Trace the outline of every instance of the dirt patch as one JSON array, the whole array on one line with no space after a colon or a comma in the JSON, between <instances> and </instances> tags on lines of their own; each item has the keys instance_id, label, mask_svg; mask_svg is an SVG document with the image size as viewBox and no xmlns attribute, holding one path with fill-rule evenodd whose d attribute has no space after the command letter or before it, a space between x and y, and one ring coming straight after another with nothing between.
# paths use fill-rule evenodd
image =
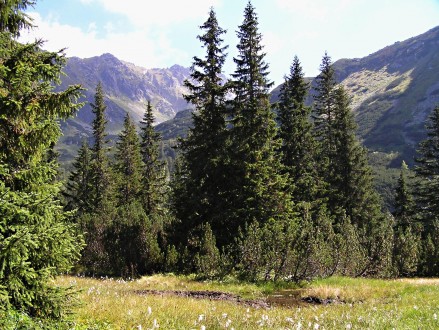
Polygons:
<instances>
[{"instance_id":1,"label":"dirt patch","mask_svg":"<svg viewBox=\"0 0 439 330\"><path fill-rule=\"evenodd\" d=\"M250 300L241 298L240 296L228 293L216 291L191 291L169 290L137 290L135 294L144 295L176 296L188 298L199 299L205 299L221 301L228 301L247 306L255 308L264 308L266 309L271 307L269 303L264 299Z\"/></svg>"},{"instance_id":2,"label":"dirt patch","mask_svg":"<svg viewBox=\"0 0 439 330\"><path fill-rule=\"evenodd\" d=\"M141 295L175 296L180 297L198 299L206 299L220 301L227 301L250 307L268 309L273 306L296 307L310 305L324 305L346 303L338 298L320 298L316 296L311 296L301 297L303 290L298 290L284 291L271 295L264 299L246 299L234 294L217 291L193 291L171 290L136 290L135 293Z\"/></svg>"}]
</instances>

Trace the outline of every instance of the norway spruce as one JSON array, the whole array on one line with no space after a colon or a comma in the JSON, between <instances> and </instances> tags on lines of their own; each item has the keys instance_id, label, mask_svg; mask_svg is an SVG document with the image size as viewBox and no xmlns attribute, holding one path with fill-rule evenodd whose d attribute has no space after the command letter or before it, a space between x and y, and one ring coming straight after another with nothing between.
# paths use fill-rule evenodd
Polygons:
<instances>
[{"instance_id":1,"label":"norway spruce","mask_svg":"<svg viewBox=\"0 0 439 330\"><path fill-rule=\"evenodd\" d=\"M281 173L282 167L280 157L277 151L281 145L277 137L277 129L276 124L269 100L269 90L272 84L268 79L268 64L264 61L265 55L262 44L262 36L259 32L257 15L253 6L249 1L244 11L244 19L237 32L238 40L238 55L234 60L236 67L233 77L235 98L232 103L232 126L231 130L232 144L232 157L233 171L230 176L230 183L234 198L233 205L233 213L229 220L228 226L236 233L239 227L244 232L252 227L256 233L254 237L264 236L257 231L266 232L266 227L284 227L284 232L290 232L289 226L294 226L291 201L288 193L286 193L287 176ZM243 234L239 242L240 250L246 251L249 244L254 244ZM273 244L265 250L278 254L283 247L278 246L273 240L264 244ZM258 271L267 272L269 264L265 263ZM242 264L244 271L249 265Z\"/></svg>"},{"instance_id":2,"label":"norway spruce","mask_svg":"<svg viewBox=\"0 0 439 330\"><path fill-rule=\"evenodd\" d=\"M15 40L21 29L30 26L23 9L35 2L27 1L3 1L0 7L0 198L0 314L6 310L15 309L32 316L45 317L62 317L70 300L64 298L69 295L66 289L53 286L52 278L67 271L78 258L82 243L82 239L64 211L58 198L60 187L55 181L57 165L55 161L48 161L47 154L61 134L59 120L68 118L81 106L75 101L80 95L80 86L71 86L57 92L53 92L54 85L59 85L61 71L65 61L64 54L41 51L42 41L26 44L19 44Z\"/></svg>"},{"instance_id":3,"label":"norway spruce","mask_svg":"<svg viewBox=\"0 0 439 330\"><path fill-rule=\"evenodd\" d=\"M206 53L203 58L195 57L191 69L191 78L184 82L189 91L185 98L195 106L196 110L193 114L193 126L189 131L187 138L180 142L180 148L182 159L180 166L180 176L184 174L184 183L185 188L175 195L176 199L185 199L186 203L174 204L182 206L176 209L177 215L181 220L182 229L186 231L186 237L195 235L201 239L204 223L209 223L209 227L221 246L231 241L230 233L224 221L228 213L227 198L227 173L226 168L228 160L226 149L228 138L228 132L226 128L226 97L228 86L222 75L223 67L226 57L225 51L227 47L222 45L223 41L222 36L225 32L219 25L214 10L210 9L208 20L200 27L205 33L198 37ZM184 190L188 194L181 194Z\"/></svg>"}]
</instances>

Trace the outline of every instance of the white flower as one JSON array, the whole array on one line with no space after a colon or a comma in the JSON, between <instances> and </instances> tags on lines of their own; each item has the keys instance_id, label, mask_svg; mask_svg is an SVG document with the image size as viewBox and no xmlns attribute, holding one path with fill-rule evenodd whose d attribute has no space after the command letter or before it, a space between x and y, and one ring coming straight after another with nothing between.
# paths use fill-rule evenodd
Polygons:
<instances>
[{"instance_id":1,"label":"white flower","mask_svg":"<svg viewBox=\"0 0 439 330\"><path fill-rule=\"evenodd\" d=\"M290 323L294 323L294 322L293 318L289 317L285 317L287 318L285 320Z\"/></svg>"},{"instance_id":2,"label":"white flower","mask_svg":"<svg viewBox=\"0 0 439 330\"><path fill-rule=\"evenodd\" d=\"M232 322L230 319L228 319L225 324L225 327L228 328Z\"/></svg>"},{"instance_id":3,"label":"white flower","mask_svg":"<svg viewBox=\"0 0 439 330\"><path fill-rule=\"evenodd\" d=\"M437 315L435 312L433 315L433 319L436 320L437 320Z\"/></svg>"},{"instance_id":4,"label":"white flower","mask_svg":"<svg viewBox=\"0 0 439 330\"><path fill-rule=\"evenodd\" d=\"M198 321L200 322L204 320L205 317L204 314L200 314L198 317Z\"/></svg>"},{"instance_id":5,"label":"white flower","mask_svg":"<svg viewBox=\"0 0 439 330\"><path fill-rule=\"evenodd\" d=\"M142 325L139 324L136 328L140 330L142 330Z\"/></svg>"},{"instance_id":6,"label":"white flower","mask_svg":"<svg viewBox=\"0 0 439 330\"><path fill-rule=\"evenodd\" d=\"M314 330L318 330L320 326L318 323L315 323L313 328Z\"/></svg>"},{"instance_id":7,"label":"white flower","mask_svg":"<svg viewBox=\"0 0 439 330\"><path fill-rule=\"evenodd\" d=\"M349 330L353 327L352 326L349 322L346 326L346 329Z\"/></svg>"},{"instance_id":8,"label":"white flower","mask_svg":"<svg viewBox=\"0 0 439 330\"><path fill-rule=\"evenodd\" d=\"M159 328L159 325L156 319L154 319L153 322L153 329L158 328Z\"/></svg>"},{"instance_id":9,"label":"white flower","mask_svg":"<svg viewBox=\"0 0 439 330\"><path fill-rule=\"evenodd\" d=\"M201 325L200 330L206 330L206 327L203 325Z\"/></svg>"},{"instance_id":10,"label":"white flower","mask_svg":"<svg viewBox=\"0 0 439 330\"><path fill-rule=\"evenodd\" d=\"M223 313L222 316L223 318L227 318L228 314L227 313Z\"/></svg>"},{"instance_id":11,"label":"white flower","mask_svg":"<svg viewBox=\"0 0 439 330\"><path fill-rule=\"evenodd\" d=\"M151 315L152 311L151 307L149 305L147 308L147 314L150 315Z\"/></svg>"}]
</instances>

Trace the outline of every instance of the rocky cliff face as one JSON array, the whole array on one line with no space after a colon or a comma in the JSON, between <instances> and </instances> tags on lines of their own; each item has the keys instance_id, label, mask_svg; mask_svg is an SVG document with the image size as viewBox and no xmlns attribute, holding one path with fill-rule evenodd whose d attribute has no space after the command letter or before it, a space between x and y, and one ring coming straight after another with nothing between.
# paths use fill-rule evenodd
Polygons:
<instances>
[{"instance_id":1,"label":"rocky cliff face","mask_svg":"<svg viewBox=\"0 0 439 330\"><path fill-rule=\"evenodd\" d=\"M108 130L111 139L116 137L121 128L125 114L129 113L135 122L139 122L144 115L146 101L151 101L154 107L157 123L173 118L177 112L189 107L183 96L187 91L184 85L184 80L189 77L190 72L188 68L177 65L164 69L145 69L120 60L110 54L104 54L100 56L84 59L74 57L69 59L64 69L65 75L62 80L62 87L73 84L80 84L85 88L84 95L85 106L80 110L74 118L62 123L63 135L58 145L58 149L62 160L68 160L72 159L83 137L89 137L91 132L91 123L93 119L90 105L94 100L95 91L98 81L102 83L107 108Z\"/></svg>"}]
</instances>

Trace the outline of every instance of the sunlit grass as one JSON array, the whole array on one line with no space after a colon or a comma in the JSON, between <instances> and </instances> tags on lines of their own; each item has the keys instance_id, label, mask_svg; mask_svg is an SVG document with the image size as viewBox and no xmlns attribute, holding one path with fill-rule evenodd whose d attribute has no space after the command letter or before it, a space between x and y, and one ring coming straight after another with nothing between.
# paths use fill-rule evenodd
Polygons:
<instances>
[{"instance_id":1,"label":"sunlit grass","mask_svg":"<svg viewBox=\"0 0 439 330\"><path fill-rule=\"evenodd\" d=\"M76 308L72 317L73 325L79 329L245 329L413 329L439 329L439 280L412 279L408 280L386 280L356 279L337 277L316 281L303 287L300 292L301 297L312 296L323 298L338 298L338 303L326 305L306 305L283 307L255 308L233 302L187 298L168 295L141 295L138 291L151 290L221 291L243 296L247 299L262 299L266 293L280 286L243 283L232 280L221 282L199 282L190 277L156 275L132 281L80 278L65 276L57 279L58 284L64 286L73 285L80 290L80 298L83 303ZM280 288L294 290L298 286L282 283Z\"/></svg>"}]
</instances>

